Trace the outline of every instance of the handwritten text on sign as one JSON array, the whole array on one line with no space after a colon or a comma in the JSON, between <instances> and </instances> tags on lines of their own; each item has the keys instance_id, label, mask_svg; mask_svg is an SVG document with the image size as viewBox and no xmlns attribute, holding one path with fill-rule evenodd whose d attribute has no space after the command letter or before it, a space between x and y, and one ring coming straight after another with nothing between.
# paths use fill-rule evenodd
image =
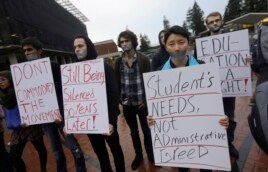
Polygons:
<instances>
[{"instance_id":1,"label":"handwritten text on sign","mask_svg":"<svg viewBox=\"0 0 268 172\"><path fill-rule=\"evenodd\" d=\"M61 65L61 69L63 89L64 112L65 118L65 126L67 133L103 133L108 132L109 125L108 124L108 112L107 108L106 85L105 79L104 64L103 59L96 59L98 60L93 60L82 62L65 65Z\"/></svg>"},{"instance_id":2,"label":"handwritten text on sign","mask_svg":"<svg viewBox=\"0 0 268 172\"><path fill-rule=\"evenodd\" d=\"M222 92L224 97L247 96L251 96L252 92L251 83L251 72L250 65L246 62L245 58L250 55L249 52L249 47L248 30L242 30L240 31L232 32L213 36L196 39L197 55L198 59L200 59L208 63L217 63L220 68L220 73Z\"/></svg>"},{"instance_id":3,"label":"handwritten text on sign","mask_svg":"<svg viewBox=\"0 0 268 172\"><path fill-rule=\"evenodd\" d=\"M223 111L222 98L220 87L218 67L214 64L205 64L191 67L187 67L148 73L143 74L145 87L147 103L149 115L152 115L156 122L151 128L155 162L157 165L164 166L186 167L222 170L230 170L229 156L226 131L218 122L219 118L224 115Z\"/></svg>"},{"instance_id":4,"label":"handwritten text on sign","mask_svg":"<svg viewBox=\"0 0 268 172\"><path fill-rule=\"evenodd\" d=\"M51 68L51 66L49 58L44 58L28 62L11 65L11 69L17 100L18 105L22 123L30 125L53 122L60 114L58 106Z\"/></svg>"}]
</instances>

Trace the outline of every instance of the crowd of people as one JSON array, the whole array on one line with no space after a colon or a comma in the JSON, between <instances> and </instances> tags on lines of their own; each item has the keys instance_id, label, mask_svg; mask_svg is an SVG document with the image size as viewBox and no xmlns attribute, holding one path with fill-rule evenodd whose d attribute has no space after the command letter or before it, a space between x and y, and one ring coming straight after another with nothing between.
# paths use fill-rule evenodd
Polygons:
<instances>
[{"instance_id":1,"label":"crowd of people","mask_svg":"<svg viewBox=\"0 0 268 172\"><path fill-rule=\"evenodd\" d=\"M125 172L125 162L124 155L128 152L123 152L120 142L120 136L117 130L117 120L119 112L119 104L123 109L123 114L130 131L133 146L135 153L131 165L132 170L137 170L141 164L143 157L142 145L139 132L139 124L142 130L144 143L143 143L149 162L154 164L154 159L150 126L154 124L154 120L148 112L146 104L145 91L142 74L151 71L165 70L196 65L202 65L204 62L197 59L195 52L194 55L186 54L189 47L189 34L187 30L179 26L173 26L168 29L159 32L159 42L160 46L159 50L153 58L152 65L148 57L137 50L138 40L135 34L129 30L123 31L119 34L117 42L118 46L122 49L123 53L115 62L114 70L110 65L106 64L104 68L106 80L106 88L109 122L109 132L101 134L86 134L99 161L101 172L112 172L111 162L109 158L108 150L110 150L113 156L115 168L117 172ZM0 99L3 111L1 111L0 118L1 122L0 127L0 171L5 172L9 172L13 171L22 172L27 171L22 156L25 145L29 141L33 144L38 153L40 162L40 171L45 172L47 163L47 150L44 144L43 137L44 133L48 138L56 161L57 172L63 172L67 171L67 165L61 142L61 137L63 137L69 150L73 155L75 167L77 172L83 172L87 171L83 152L74 134L66 134L64 130L64 111L61 78L60 65L55 62L51 62L52 72L56 90L56 94L61 116L60 116L52 123L33 125L28 126L22 123L19 127L13 128L10 140L10 151L7 152L4 142L4 132L2 124L4 117L4 113L9 114L11 110L18 108L12 77L10 71L4 71L0 72ZM235 139L234 134L236 123L234 119L235 101L235 97L223 98L224 112L226 116L219 119L219 123L227 129L228 142L230 155L230 160L233 172L239 171L237 161L239 157L238 152L232 143ZM77 62L96 59L98 55L93 43L86 35L77 35L73 41L74 52L77 58ZM31 37L25 39L20 43L27 60L30 61L42 58L42 44L38 39ZM216 35L224 33L223 27L223 20L221 14L217 12L212 12L207 16L205 21L210 35ZM190 170L187 168L178 168L178 171L184 172ZM212 171L210 170L202 169L201 171ZM107 142L109 149L105 146Z\"/></svg>"}]
</instances>

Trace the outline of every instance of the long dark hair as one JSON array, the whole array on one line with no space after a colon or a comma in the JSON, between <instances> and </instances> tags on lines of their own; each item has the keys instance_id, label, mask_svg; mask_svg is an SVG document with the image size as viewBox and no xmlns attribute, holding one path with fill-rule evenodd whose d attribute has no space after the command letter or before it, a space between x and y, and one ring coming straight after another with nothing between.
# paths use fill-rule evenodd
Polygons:
<instances>
[{"instance_id":1,"label":"long dark hair","mask_svg":"<svg viewBox=\"0 0 268 172\"><path fill-rule=\"evenodd\" d=\"M119 34L117 42L118 46L118 47L123 48L121 47L120 38L121 38L123 37L129 39L131 42L134 49L135 51L138 45L138 42L136 34L135 35L132 31L128 30L125 30L127 31L124 31Z\"/></svg>"},{"instance_id":2,"label":"long dark hair","mask_svg":"<svg viewBox=\"0 0 268 172\"><path fill-rule=\"evenodd\" d=\"M82 39L84 39L87 46L87 59L89 60L96 59L98 55L94 45L93 43L87 36L83 35L76 35L73 40L81 38Z\"/></svg>"}]
</instances>

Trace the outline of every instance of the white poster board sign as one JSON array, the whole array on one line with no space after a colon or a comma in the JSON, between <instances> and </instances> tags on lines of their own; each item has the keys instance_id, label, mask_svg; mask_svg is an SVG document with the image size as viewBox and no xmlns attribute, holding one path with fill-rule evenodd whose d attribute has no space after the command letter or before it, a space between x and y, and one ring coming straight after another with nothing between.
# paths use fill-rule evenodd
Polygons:
<instances>
[{"instance_id":1,"label":"white poster board sign","mask_svg":"<svg viewBox=\"0 0 268 172\"><path fill-rule=\"evenodd\" d=\"M207 63L217 63L220 68L220 73L222 92L224 97L250 96L252 95L251 78L251 71L250 64L246 62L246 57L250 56L249 49L249 45L248 30L241 30L238 31L227 33L196 39L197 54L197 58L206 62Z\"/></svg>"},{"instance_id":2,"label":"white poster board sign","mask_svg":"<svg viewBox=\"0 0 268 172\"><path fill-rule=\"evenodd\" d=\"M143 74L148 110L148 114L153 116L155 120L154 125L150 127L152 135L152 140L154 152L155 164L161 166L184 167L206 169L223 170L230 171L230 163L226 131L225 128L218 123L220 117L224 116L222 98L222 94L220 88L219 70L217 65L213 64L200 65L147 73Z\"/></svg>"},{"instance_id":3,"label":"white poster board sign","mask_svg":"<svg viewBox=\"0 0 268 172\"><path fill-rule=\"evenodd\" d=\"M97 60L92 60L69 64L61 65L62 84L63 94L64 108L65 124L65 128L67 133L105 133L109 131L109 123L107 101L106 88L106 84L104 68L104 63L103 59L95 59Z\"/></svg>"},{"instance_id":4,"label":"white poster board sign","mask_svg":"<svg viewBox=\"0 0 268 172\"><path fill-rule=\"evenodd\" d=\"M58 118L60 114L56 94L52 73L51 66L49 57L36 60L22 63L11 65L11 71L18 105L21 119L21 122L30 125L46 123L54 122L54 120Z\"/></svg>"}]
</instances>

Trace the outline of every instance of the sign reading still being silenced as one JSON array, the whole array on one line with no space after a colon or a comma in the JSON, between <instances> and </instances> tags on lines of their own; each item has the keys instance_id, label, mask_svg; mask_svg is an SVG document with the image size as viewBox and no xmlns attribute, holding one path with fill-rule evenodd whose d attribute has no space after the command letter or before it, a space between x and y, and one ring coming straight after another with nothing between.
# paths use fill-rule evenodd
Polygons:
<instances>
[{"instance_id":1,"label":"sign reading still being silenced","mask_svg":"<svg viewBox=\"0 0 268 172\"><path fill-rule=\"evenodd\" d=\"M96 59L92 60L69 64L61 65L62 84L63 97L64 105L65 127L67 133L107 133L109 129L108 110L107 106L106 85L105 75L104 68L104 63L103 59Z\"/></svg>"}]
</instances>

